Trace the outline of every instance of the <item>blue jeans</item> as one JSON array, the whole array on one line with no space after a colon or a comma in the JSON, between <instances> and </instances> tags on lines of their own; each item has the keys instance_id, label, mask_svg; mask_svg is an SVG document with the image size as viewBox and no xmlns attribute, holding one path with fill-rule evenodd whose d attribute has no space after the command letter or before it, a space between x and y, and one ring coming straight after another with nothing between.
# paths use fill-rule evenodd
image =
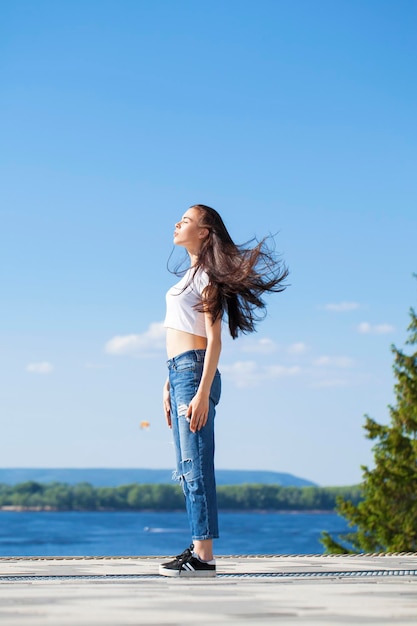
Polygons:
<instances>
[{"instance_id":1,"label":"blue jeans","mask_svg":"<svg viewBox=\"0 0 417 626\"><path fill-rule=\"evenodd\" d=\"M196 393L201 379L204 364L205 350L190 350L168 360L172 428L176 454L176 478L181 482L185 498L187 513L193 540L203 540L217 538L219 535L215 476L214 469L214 429L215 407L219 402L221 390L220 372L216 371L210 393L208 421L205 426L195 433L191 432L186 413L190 402Z\"/></svg>"}]
</instances>

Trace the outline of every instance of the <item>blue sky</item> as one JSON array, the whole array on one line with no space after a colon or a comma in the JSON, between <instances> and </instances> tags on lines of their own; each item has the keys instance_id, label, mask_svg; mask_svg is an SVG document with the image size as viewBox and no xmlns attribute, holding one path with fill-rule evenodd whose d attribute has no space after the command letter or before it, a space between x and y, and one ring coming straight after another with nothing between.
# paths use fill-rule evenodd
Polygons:
<instances>
[{"instance_id":1,"label":"blue sky","mask_svg":"<svg viewBox=\"0 0 417 626\"><path fill-rule=\"evenodd\" d=\"M191 204L202 202L218 209L237 243L276 232L276 245L291 270L289 289L268 299L268 314L254 335L233 341L225 336L221 363L223 394L217 417L217 466L222 468L263 469L294 473L325 485L359 482L362 464L372 464L371 444L363 434L364 413L382 422L388 421L387 404L394 402L391 345L404 346L409 308L416 300L416 154L416 3L412 1L354 0L235 1L221 2L103 0L5 1L0 8L0 134L1 138L0 243L1 308L0 313L0 374L1 466L6 467L172 467L173 449L161 410L161 390L166 374L162 324L166 291L174 280L165 267L172 248L173 224ZM151 422L148 431L139 429L142 419Z\"/></svg>"}]
</instances>

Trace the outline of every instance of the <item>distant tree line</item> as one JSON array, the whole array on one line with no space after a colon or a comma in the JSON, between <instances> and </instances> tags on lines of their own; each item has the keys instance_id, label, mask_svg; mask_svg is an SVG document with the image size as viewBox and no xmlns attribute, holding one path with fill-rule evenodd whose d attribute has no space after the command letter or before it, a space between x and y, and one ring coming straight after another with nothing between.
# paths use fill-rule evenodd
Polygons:
<instances>
[{"instance_id":1,"label":"distant tree line","mask_svg":"<svg viewBox=\"0 0 417 626\"><path fill-rule=\"evenodd\" d=\"M0 509L17 508L33 510L78 511L149 510L162 511L183 510L184 500L181 488L178 484L132 484L116 487L95 487L88 483L80 483L73 485L55 482L44 484L33 481L29 481L15 485L0 484ZM331 511L335 509L337 497L342 497L354 502L360 502L361 495L358 487L284 487L277 485L253 484L230 486L219 486L217 492L219 509L238 510L304 511L311 510Z\"/></svg>"}]
</instances>

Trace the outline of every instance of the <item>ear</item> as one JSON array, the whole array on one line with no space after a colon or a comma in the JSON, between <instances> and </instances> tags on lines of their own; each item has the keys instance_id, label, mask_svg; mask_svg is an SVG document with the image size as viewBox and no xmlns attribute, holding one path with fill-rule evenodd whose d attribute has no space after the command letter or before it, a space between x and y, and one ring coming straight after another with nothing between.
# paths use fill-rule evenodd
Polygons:
<instances>
[{"instance_id":1,"label":"ear","mask_svg":"<svg viewBox=\"0 0 417 626\"><path fill-rule=\"evenodd\" d=\"M201 228L199 232L199 239L203 239L207 238L209 234L209 230L206 228Z\"/></svg>"}]
</instances>

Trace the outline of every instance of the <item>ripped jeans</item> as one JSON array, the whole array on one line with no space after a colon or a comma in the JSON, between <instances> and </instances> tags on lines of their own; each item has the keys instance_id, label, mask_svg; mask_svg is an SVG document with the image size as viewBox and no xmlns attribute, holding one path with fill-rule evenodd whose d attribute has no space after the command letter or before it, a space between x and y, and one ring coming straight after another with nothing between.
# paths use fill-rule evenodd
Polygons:
<instances>
[{"instance_id":1,"label":"ripped jeans","mask_svg":"<svg viewBox=\"0 0 417 626\"><path fill-rule=\"evenodd\" d=\"M215 475L214 470L214 429L215 407L219 402L221 390L220 374L217 370L210 390L209 413L206 425L195 433L191 432L186 414L190 402L196 393L201 379L204 364L205 350L190 350L168 360L172 427L176 456L176 478L181 482L185 498L187 513L193 541L219 538Z\"/></svg>"}]
</instances>

